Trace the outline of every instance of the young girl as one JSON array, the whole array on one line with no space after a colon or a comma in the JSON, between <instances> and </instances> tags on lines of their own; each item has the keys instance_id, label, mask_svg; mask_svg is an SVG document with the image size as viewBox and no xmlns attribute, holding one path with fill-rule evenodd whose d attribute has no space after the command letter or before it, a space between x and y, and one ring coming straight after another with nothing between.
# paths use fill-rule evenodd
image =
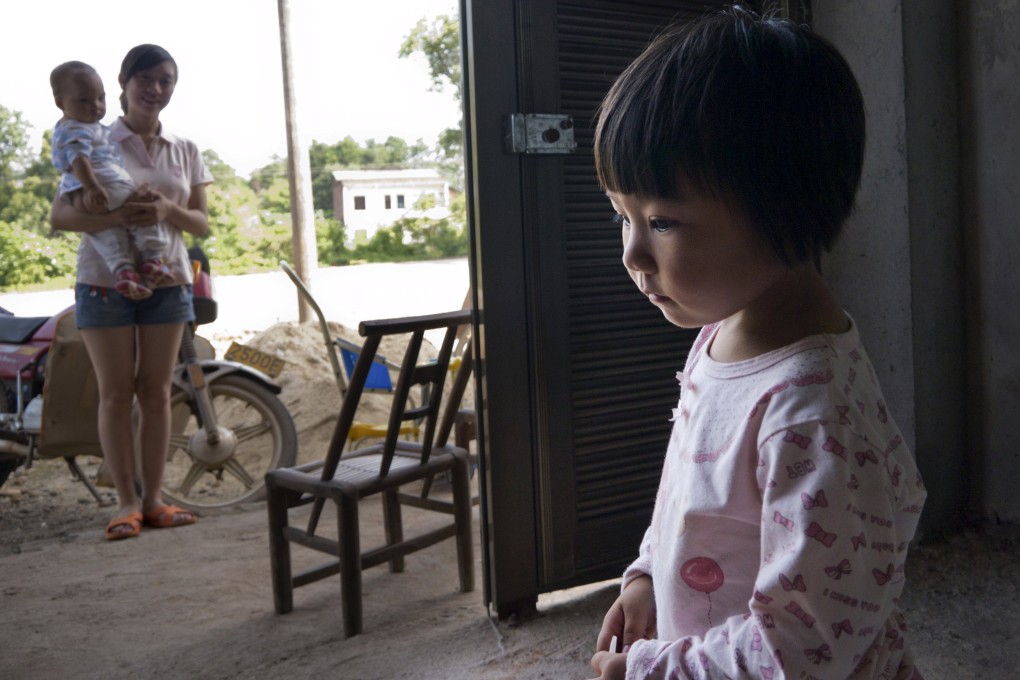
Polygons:
<instances>
[{"instance_id":1,"label":"young girl","mask_svg":"<svg viewBox=\"0 0 1020 680\"><path fill-rule=\"evenodd\" d=\"M926 495L918 471L889 412L855 325L824 282L815 264L832 244L851 210L860 178L864 146L864 112L861 94L849 67L833 46L805 27L733 8L684 26L655 40L615 83L601 108L595 142L597 171L622 224L625 266L637 286L672 324L703 328L678 379L682 388L652 519L635 562L625 571L621 594L605 617L591 664L601 678L808 678L908 680L916 673L897 601L904 586L904 561Z\"/></svg>"},{"instance_id":2,"label":"young girl","mask_svg":"<svg viewBox=\"0 0 1020 680\"><path fill-rule=\"evenodd\" d=\"M169 242L165 252L173 277L166 285L156 286L148 299L135 300L116 292L116 278L88 238L79 246L76 288L76 320L98 379L100 404L98 425L101 446L118 494L119 510L106 527L105 538L115 540L137 536L143 527L175 527L196 522L193 513L163 502L161 489L170 435L170 398L172 375L185 323L193 320L190 262L182 233L200 236L209 232L205 187L213 180L195 143L164 130L159 116L169 103L177 85L178 67L168 51L156 45L144 44L132 48L124 58L119 76L123 114L111 127L111 138L120 145L127 171L138 185L148 184L150 201L131 200L111 212L96 214L79 211L58 196L52 205L51 222L54 228L92 233L121 224L143 225L167 224ZM136 468L131 413L136 396L141 419L139 428L141 497L135 491Z\"/></svg>"}]
</instances>

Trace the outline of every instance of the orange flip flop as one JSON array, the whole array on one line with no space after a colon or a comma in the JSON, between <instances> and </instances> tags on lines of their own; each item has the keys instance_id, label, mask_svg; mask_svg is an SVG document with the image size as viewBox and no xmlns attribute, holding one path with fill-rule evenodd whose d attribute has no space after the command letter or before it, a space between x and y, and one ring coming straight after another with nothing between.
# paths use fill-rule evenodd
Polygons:
<instances>
[{"instance_id":1,"label":"orange flip flop","mask_svg":"<svg viewBox=\"0 0 1020 680\"><path fill-rule=\"evenodd\" d=\"M108 524L105 531L105 540L117 540L127 538L135 537L140 534L143 520L143 516L141 512L135 511L125 515L113 518ZM128 530L115 530L127 526Z\"/></svg>"},{"instance_id":2,"label":"orange flip flop","mask_svg":"<svg viewBox=\"0 0 1020 680\"><path fill-rule=\"evenodd\" d=\"M190 511L174 505L165 505L144 514L144 525L157 528L167 528L194 524L196 520L195 514Z\"/></svg>"}]
</instances>

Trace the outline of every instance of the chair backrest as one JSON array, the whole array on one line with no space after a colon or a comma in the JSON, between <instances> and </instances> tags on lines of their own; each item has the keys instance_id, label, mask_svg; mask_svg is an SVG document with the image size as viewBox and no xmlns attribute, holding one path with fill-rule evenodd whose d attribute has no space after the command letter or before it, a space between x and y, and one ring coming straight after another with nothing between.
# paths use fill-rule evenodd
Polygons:
<instances>
[{"instance_id":1,"label":"chair backrest","mask_svg":"<svg viewBox=\"0 0 1020 680\"><path fill-rule=\"evenodd\" d=\"M426 463L434 445L444 446L450 431L444 420L443 427L439 428L440 410L443 399L443 388L458 329L471 321L471 313L469 309L404 318L364 321L359 326L359 332L365 340L350 376L347 393L344 398L322 472L322 479L330 479L335 473L359 403L367 382L383 337L394 335L410 335L400 366L387 426L387 434L382 446L382 462L379 472L380 476L387 476L403 423L410 420L418 421L421 432L421 461ZM425 362L419 360L425 331L445 329L436 359ZM428 400L418 406L408 406L408 395L413 387L427 386ZM459 388L461 397L464 389L462 384ZM471 370L469 356L467 371Z\"/></svg>"}]
</instances>

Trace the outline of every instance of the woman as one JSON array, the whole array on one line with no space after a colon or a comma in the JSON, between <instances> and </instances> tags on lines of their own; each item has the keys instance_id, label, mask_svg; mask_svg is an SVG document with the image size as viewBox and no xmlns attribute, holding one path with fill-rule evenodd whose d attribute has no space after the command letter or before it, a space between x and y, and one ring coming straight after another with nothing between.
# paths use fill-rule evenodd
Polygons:
<instances>
[{"instance_id":1,"label":"woman","mask_svg":"<svg viewBox=\"0 0 1020 680\"><path fill-rule=\"evenodd\" d=\"M106 527L107 540L136 537L143 526L172 527L195 523L194 514L162 501L161 486L169 442L171 381L184 324L193 320L191 289L192 274L182 232L200 236L209 232L205 186L213 180L193 142L165 132L158 117L173 95L178 76L177 65L166 49L145 43L130 50L123 61L119 77L123 115L111 127L111 139L119 143L127 171L140 189L135 197L113 212L87 215L57 197L50 213L53 228L90 233L120 225L146 226L162 222L171 226L166 259L172 270L172 282L156 288L150 298L134 301L115 292L115 277L86 238L79 247L75 293L77 323L97 375L100 399L98 428L100 441L119 498L119 511ZM131 412L135 397L139 407L141 496L137 495Z\"/></svg>"}]
</instances>

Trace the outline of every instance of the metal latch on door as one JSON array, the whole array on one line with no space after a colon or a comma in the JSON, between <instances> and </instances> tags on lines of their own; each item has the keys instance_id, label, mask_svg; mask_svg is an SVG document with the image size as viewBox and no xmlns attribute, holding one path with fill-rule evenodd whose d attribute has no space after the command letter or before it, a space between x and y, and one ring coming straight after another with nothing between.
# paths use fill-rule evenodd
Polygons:
<instances>
[{"instance_id":1,"label":"metal latch on door","mask_svg":"<svg viewBox=\"0 0 1020 680\"><path fill-rule=\"evenodd\" d=\"M573 152L577 146L574 137L573 121L571 116L562 114L528 114L514 113L507 116L506 144L508 153L543 154L568 154Z\"/></svg>"}]
</instances>

